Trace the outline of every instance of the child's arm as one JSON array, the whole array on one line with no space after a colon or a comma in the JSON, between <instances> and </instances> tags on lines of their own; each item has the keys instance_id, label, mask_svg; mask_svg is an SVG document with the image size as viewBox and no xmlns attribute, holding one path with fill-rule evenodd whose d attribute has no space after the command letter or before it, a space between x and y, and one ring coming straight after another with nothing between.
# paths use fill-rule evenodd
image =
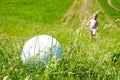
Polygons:
<instances>
[{"instance_id":1,"label":"child's arm","mask_svg":"<svg viewBox=\"0 0 120 80\"><path fill-rule=\"evenodd\" d=\"M97 32L98 30L98 25L96 28Z\"/></svg>"},{"instance_id":2,"label":"child's arm","mask_svg":"<svg viewBox=\"0 0 120 80\"><path fill-rule=\"evenodd\" d=\"M86 25L89 26L90 24L90 20L89 20Z\"/></svg>"}]
</instances>

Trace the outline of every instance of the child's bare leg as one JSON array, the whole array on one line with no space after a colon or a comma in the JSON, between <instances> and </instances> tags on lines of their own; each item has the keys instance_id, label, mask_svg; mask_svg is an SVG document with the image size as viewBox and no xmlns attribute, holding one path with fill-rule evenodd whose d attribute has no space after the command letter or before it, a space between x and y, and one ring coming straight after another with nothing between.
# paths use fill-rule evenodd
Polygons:
<instances>
[{"instance_id":1,"label":"child's bare leg","mask_svg":"<svg viewBox=\"0 0 120 80\"><path fill-rule=\"evenodd\" d=\"M93 36L93 34L92 36L93 32L94 31L90 31L90 37L92 40Z\"/></svg>"},{"instance_id":2,"label":"child's bare leg","mask_svg":"<svg viewBox=\"0 0 120 80\"><path fill-rule=\"evenodd\" d=\"M92 33L93 36L95 36L96 32L96 30L93 30Z\"/></svg>"}]
</instances>

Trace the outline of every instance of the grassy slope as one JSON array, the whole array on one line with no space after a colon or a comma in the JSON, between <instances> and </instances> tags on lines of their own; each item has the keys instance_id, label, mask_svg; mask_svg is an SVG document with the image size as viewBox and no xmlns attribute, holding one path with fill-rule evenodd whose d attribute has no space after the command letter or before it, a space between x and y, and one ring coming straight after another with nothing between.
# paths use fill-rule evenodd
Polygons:
<instances>
[{"instance_id":1,"label":"grassy slope","mask_svg":"<svg viewBox=\"0 0 120 80\"><path fill-rule=\"evenodd\" d=\"M69 5L72 3L68 1L60 1L58 4L58 0L54 1L55 0L44 0L46 1L40 0L42 1L36 0L30 0L26 1L28 0L23 1L19 0L10 0L12 1L7 0L5 1L1 1L0 6L1 4L1 9L0 7L1 13L0 13L2 18L3 15L5 19L6 16L6 18L10 18L15 17L18 19L23 20L30 22L35 22L35 23L37 22L41 24L57 22L63 15L68 7L67 5ZM63 7L60 6L63 5ZM50 5L47 5L48 4Z\"/></svg>"},{"instance_id":2,"label":"grassy slope","mask_svg":"<svg viewBox=\"0 0 120 80\"><path fill-rule=\"evenodd\" d=\"M116 19L120 19L120 13L119 15L120 11L117 11L110 6L109 5L107 2L107 0L104 1L104 2L101 0L99 0L99 1L101 5L104 9L106 14L108 14L109 18L110 16L115 22ZM119 6L120 1L116 0L118 1L114 0L111 0L112 5L119 9L120 8L116 6ZM120 22L116 23L119 25L117 26L120 26Z\"/></svg>"},{"instance_id":3,"label":"grassy slope","mask_svg":"<svg viewBox=\"0 0 120 80\"><path fill-rule=\"evenodd\" d=\"M117 75L117 70L119 70L118 66L114 67L112 64L111 60L113 57L112 57L114 54L119 54L119 50L120 50L119 46L120 46L119 42L119 38L120 38L117 34L120 34L119 30L119 26L115 26L120 23L116 23L110 27L105 27L106 24L111 24L112 20L114 20L114 18L109 14L110 10L109 12L105 11L108 9L109 11L109 8L105 8L110 6L106 3L102 2L104 1L98 2L96 4L95 0L90 1L92 2L86 3L86 6L84 5L86 12L80 12L80 16L82 15L83 16L79 18L81 19L82 18L81 23L82 21L86 21L86 16L88 16L88 13L91 14L99 9L101 12L100 11L98 19L99 21L99 26L98 37L96 41L91 42L88 37L86 33L88 33L88 32L85 27L84 29L81 24L80 22L80 27L78 33L76 32L74 33L78 34L73 40L73 42L75 43L71 44L75 46L73 52L71 52L71 56L72 61L70 63L74 62L74 65L70 67L71 69L69 70L73 70L73 75L75 71L75 75L77 72L77 77L79 73L81 75L82 79L84 79L83 77L90 79L109 79L114 79L119 78L118 73ZM100 5L104 3L105 7ZM115 17L119 17L119 15L114 15ZM73 17L73 21L74 23L74 19ZM92 6L93 4L94 6L94 7ZM116 63L118 63L117 60ZM84 67L84 68L82 67L83 65ZM116 28L111 28L114 27ZM116 56L119 57L118 55ZM84 15L85 13L85 17ZM82 74L83 72L83 76ZM93 2L95 3L92 3ZM115 58L115 55L114 57ZM77 66L74 66L75 65Z\"/></svg>"},{"instance_id":4,"label":"grassy slope","mask_svg":"<svg viewBox=\"0 0 120 80\"><path fill-rule=\"evenodd\" d=\"M72 0L66 0L68 1L61 0L59 3L59 0L28 0L20 1L22 0L5 0L7 1L1 0L0 3L1 8L0 9L1 13L0 11L0 63L0 79L7 75L8 76L13 79L24 79L27 74L28 76L29 72L31 76L31 72L26 70L30 70L26 68L25 69L21 62L20 58L21 50L22 52L22 47L25 41L34 36L37 35L43 34L47 34L52 36L58 39L59 41L63 43L62 45L63 47L68 44L68 39L66 36L70 37L69 31L66 31L67 27L66 29L62 29L60 23L61 25L61 19L63 15L67 10L72 3ZM37 73L35 74L39 74L37 72L33 72L32 74ZM41 69L37 71L40 72ZM64 36L59 36L62 35ZM17 71L14 70L16 69Z\"/></svg>"},{"instance_id":5,"label":"grassy slope","mask_svg":"<svg viewBox=\"0 0 120 80\"><path fill-rule=\"evenodd\" d=\"M118 0L113 1L115 0L113 0L111 1L114 6L120 9L120 1Z\"/></svg>"},{"instance_id":6,"label":"grassy slope","mask_svg":"<svg viewBox=\"0 0 120 80\"><path fill-rule=\"evenodd\" d=\"M15 7L9 9L13 9L9 12L13 12L16 14L11 14L4 10L10 7L4 8L0 8L2 9L0 21L1 21L0 25L1 27L0 34L1 32L0 41L0 45L1 43L0 50L1 55L0 58L1 63L0 66L0 74L1 74L0 78L3 78L4 76L8 76L8 78L17 79L21 79L21 80L26 78L37 79L62 79L72 80L77 79L83 79L83 80L87 79L110 80L115 80L119 78L120 78L119 69L119 57L120 51L119 53L120 47L119 49L120 44L119 41L120 39L118 35L120 34L118 25L120 24L118 22L111 26L116 28L106 27L105 28L105 24L108 24L120 16L118 15L114 15L118 13L119 12L111 12L112 9L109 6L106 1L104 2L101 0L97 0L100 2L96 2L96 0L91 0L91 2L84 2L88 0L78 0L77 4L75 6L71 12L73 13L72 15L68 15L65 19L66 21L66 18L70 17L70 18L64 29L61 26L60 20L56 21L57 20L55 19L61 16L66 12L59 14L53 10L51 14L57 14L56 18L53 17L48 13L47 14L41 16L48 16L51 18L46 21L46 19L42 19L38 18L34 15L33 16L34 11L39 13L42 12L44 13L44 10L39 11L35 11L36 8L34 7L36 3L32 5L27 4L23 2L21 4L21 1L17 1L22 7L20 11L25 14L20 16L21 13L16 12L13 8L17 8ZM30 37L39 34L47 34L55 36L58 40L62 43L64 51L62 56L59 62L56 65L54 62L46 66L48 66L49 67L38 68L34 66L33 68L29 68L23 65L22 64L19 56L21 52L23 43ZM91 41L88 34L89 30L84 24L88 21L88 17L92 15L92 13L99 9L100 11L98 21L99 19L99 31L97 34L97 39ZM28 9L29 10L27 6L31 6L31 10L29 15L26 13L24 13L24 9ZM64 7L61 1L60 6L62 6L66 10L71 3L71 0L68 6ZM6 6L7 0L6 2L0 3L1 5ZM41 3L39 4L44 4L48 1L54 2L50 0L46 0L45 1L45 3ZM53 3L48 3L51 5L48 5L54 7ZM31 15L34 19L29 19L30 17ZM39 19L43 22L39 24ZM56 4L60 3L57 1L56 0ZM58 8L54 10L56 10L59 12ZM49 12L49 10L47 7L47 11ZM41 24L45 26L45 27L41 26ZM67 0L66 2L65 6L67 4ZM47 31L46 29L47 26ZM40 28L39 30L37 29Z\"/></svg>"},{"instance_id":7,"label":"grassy slope","mask_svg":"<svg viewBox=\"0 0 120 80\"><path fill-rule=\"evenodd\" d=\"M42 34L46 34L51 35L58 38L59 37L59 34L69 34L69 32L67 32L61 28L58 27L60 27L61 19L69 7L72 3L72 0L64 1L64 0L59 2L58 0L44 0L46 1L40 0L42 1L38 0L23 0L25 1L17 0L10 0L12 1L6 0L7 1L1 0L0 5L1 5L0 12L0 31L1 35L14 36L19 40L19 38L23 39L21 41L23 42L32 37L36 35ZM59 41L60 39L61 38L65 38L65 36L63 36L58 39ZM67 42L67 38L65 42L62 43L66 43ZM45 5L48 4L50 5ZM47 31L46 29L47 26ZM62 8L61 6L62 4ZM56 35L57 33L58 35ZM23 37L24 35L24 39Z\"/></svg>"}]
</instances>

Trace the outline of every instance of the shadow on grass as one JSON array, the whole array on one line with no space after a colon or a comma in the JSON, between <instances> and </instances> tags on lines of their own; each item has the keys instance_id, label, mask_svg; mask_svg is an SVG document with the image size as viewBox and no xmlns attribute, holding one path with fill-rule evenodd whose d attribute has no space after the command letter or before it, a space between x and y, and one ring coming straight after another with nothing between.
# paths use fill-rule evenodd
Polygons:
<instances>
[{"instance_id":1,"label":"shadow on grass","mask_svg":"<svg viewBox=\"0 0 120 80\"><path fill-rule=\"evenodd\" d=\"M120 66L120 51L115 53L114 53L111 58L111 62L112 62L114 66Z\"/></svg>"}]
</instances>

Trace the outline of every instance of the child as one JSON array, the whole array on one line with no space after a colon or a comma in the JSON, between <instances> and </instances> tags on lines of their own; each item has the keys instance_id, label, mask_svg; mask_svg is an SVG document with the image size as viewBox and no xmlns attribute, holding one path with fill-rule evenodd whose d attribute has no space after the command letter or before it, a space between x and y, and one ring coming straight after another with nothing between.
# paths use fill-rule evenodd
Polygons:
<instances>
[{"instance_id":1,"label":"child","mask_svg":"<svg viewBox=\"0 0 120 80\"><path fill-rule=\"evenodd\" d=\"M95 13L94 12L92 19L89 20L87 24L90 28L90 34L93 39L93 36L95 36L96 32L98 29L98 23L97 19L98 15Z\"/></svg>"}]
</instances>

